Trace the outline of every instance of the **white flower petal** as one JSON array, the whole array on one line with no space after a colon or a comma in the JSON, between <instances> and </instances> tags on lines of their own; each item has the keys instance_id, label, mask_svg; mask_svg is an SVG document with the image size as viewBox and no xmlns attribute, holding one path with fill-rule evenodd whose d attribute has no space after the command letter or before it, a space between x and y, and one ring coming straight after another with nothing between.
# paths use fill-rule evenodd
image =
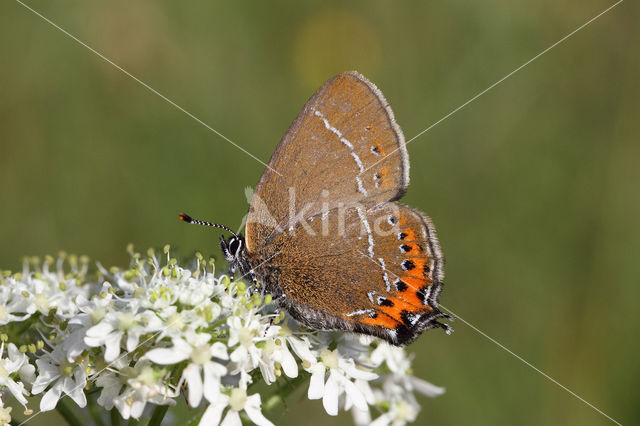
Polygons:
<instances>
[{"instance_id":1,"label":"white flower petal","mask_svg":"<svg viewBox=\"0 0 640 426\"><path fill-rule=\"evenodd\" d=\"M8 359L12 361L11 366L5 365L5 369L9 370L11 373L17 371L27 360L27 356L24 354L19 352L19 350L15 344L9 342L7 354L8 355Z\"/></svg>"},{"instance_id":2,"label":"white flower petal","mask_svg":"<svg viewBox=\"0 0 640 426\"><path fill-rule=\"evenodd\" d=\"M245 411L250 419L253 423L259 426L274 426L272 422L267 419L262 413L260 409L261 402L259 394L255 394L248 397L245 407Z\"/></svg>"},{"instance_id":3,"label":"white flower petal","mask_svg":"<svg viewBox=\"0 0 640 426\"><path fill-rule=\"evenodd\" d=\"M24 383L18 383L8 378L6 385L7 387L17 401L18 400L26 409L27 401L24 395L27 394L24 388ZM0 408L2 403L0 400Z\"/></svg>"},{"instance_id":4,"label":"white flower petal","mask_svg":"<svg viewBox=\"0 0 640 426\"><path fill-rule=\"evenodd\" d=\"M223 365L213 362L208 362L203 366L204 374L204 397L210 402L216 401L220 395L220 387L221 383L220 378L226 374L226 369Z\"/></svg>"},{"instance_id":5,"label":"white flower petal","mask_svg":"<svg viewBox=\"0 0 640 426\"><path fill-rule=\"evenodd\" d=\"M280 351L281 358L280 361L282 369L287 376L291 378L294 378L298 376L298 367L296 362L294 358L285 346Z\"/></svg>"},{"instance_id":6,"label":"white flower petal","mask_svg":"<svg viewBox=\"0 0 640 426\"><path fill-rule=\"evenodd\" d=\"M45 380L49 382L53 380L59 376L59 370L56 366L49 362L49 358L42 358L36 360L36 364L38 369L38 375L39 373L38 380Z\"/></svg>"},{"instance_id":7,"label":"white flower petal","mask_svg":"<svg viewBox=\"0 0 640 426\"><path fill-rule=\"evenodd\" d=\"M323 405L327 413L332 416L336 416L338 413L338 409L339 387L337 382L334 377L334 373L332 372L329 377L325 386L325 389L323 397Z\"/></svg>"},{"instance_id":8,"label":"white flower petal","mask_svg":"<svg viewBox=\"0 0 640 426\"><path fill-rule=\"evenodd\" d=\"M270 385L270 384L274 383L276 379L275 370L275 364L272 362L267 363L263 362L262 361L259 365L260 370L266 384Z\"/></svg>"},{"instance_id":9,"label":"white flower petal","mask_svg":"<svg viewBox=\"0 0 640 426\"><path fill-rule=\"evenodd\" d=\"M211 403L207 408L204 413L199 423L200 426L214 426L219 424L220 422L223 410L227 407L228 399L220 398L215 403Z\"/></svg>"},{"instance_id":10,"label":"white flower petal","mask_svg":"<svg viewBox=\"0 0 640 426\"><path fill-rule=\"evenodd\" d=\"M44 390L48 385L59 377L59 372L57 368L44 360L40 359L35 361L38 367L39 376L36 379L32 387L32 394L38 394Z\"/></svg>"},{"instance_id":11,"label":"white flower petal","mask_svg":"<svg viewBox=\"0 0 640 426\"><path fill-rule=\"evenodd\" d=\"M308 340L298 339L300 338L291 337L293 338L286 339L291 346L298 357L304 361L307 361L313 364L316 362L316 358L313 355L310 350L310 344Z\"/></svg>"},{"instance_id":12,"label":"white flower petal","mask_svg":"<svg viewBox=\"0 0 640 426\"><path fill-rule=\"evenodd\" d=\"M74 378L75 382L81 389L85 387L87 383L87 376L86 371L82 368L76 368L74 371Z\"/></svg>"},{"instance_id":13,"label":"white flower petal","mask_svg":"<svg viewBox=\"0 0 640 426\"><path fill-rule=\"evenodd\" d=\"M201 375L200 367L194 364L190 364L183 370L183 376L187 382L188 388L188 402L191 407L197 407L200 403L203 393L203 385Z\"/></svg>"},{"instance_id":14,"label":"white flower petal","mask_svg":"<svg viewBox=\"0 0 640 426\"><path fill-rule=\"evenodd\" d=\"M126 347L128 352L132 352L137 348L139 340L139 336L137 333L133 332L129 332L127 335L126 343Z\"/></svg>"},{"instance_id":15,"label":"white flower petal","mask_svg":"<svg viewBox=\"0 0 640 426\"><path fill-rule=\"evenodd\" d=\"M238 412L231 409L229 409L224 419L220 425L221 426L242 426L242 423Z\"/></svg>"},{"instance_id":16,"label":"white flower petal","mask_svg":"<svg viewBox=\"0 0 640 426\"><path fill-rule=\"evenodd\" d=\"M376 399L373 391L370 385L370 382L362 380L356 379L354 382L355 384L362 393L364 395L365 399L369 405L375 405Z\"/></svg>"},{"instance_id":17,"label":"white flower petal","mask_svg":"<svg viewBox=\"0 0 640 426\"><path fill-rule=\"evenodd\" d=\"M342 382L346 393L356 408L364 411L369 407L362 392L358 389L354 383L347 379Z\"/></svg>"},{"instance_id":18,"label":"white flower petal","mask_svg":"<svg viewBox=\"0 0 640 426\"><path fill-rule=\"evenodd\" d=\"M441 395L445 393L445 388L439 387L419 378L412 376L408 376L408 380L412 385L415 391L423 395L430 397L435 397Z\"/></svg>"},{"instance_id":19,"label":"white flower petal","mask_svg":"<svg viewBox=\"0 0 640 426\"><path fill-rule=\"evenodd\" d=\"M101 394L97 400L98 404L104 407L105 409L110 410L113 408L115 401L114 401L119 394L122 387L121 381L118 379L111 376L100 376L96 381L96 385L102 388Z\"/></svg>"},{"instance_id":20,"label":"white flower petal","mask_svg":"<svg viewBox=\"0 0 640 426\"><path fill-rule=\"evenodd\" d=\"M94 326L90 328L86 331L86 337L103 337L110 333L114 330L114 326L106 321L102 321Z\"/></svg>"},{"instance_id":21,"label":"white flower petal","mask_svg":"<svg viewBox=\"0 0 640 426\"><path fill-rule=\"evenodd\" d=\"M35 372L36 370L34 366L30 364L24 364L21 368L19 372L20 380L27 385L29 385L33 384L36 378Z\"/></svg>"},{"instance_id":22,"label":"white flower petal","mask_svg":"<svg viewBox=\"0 0 640 426\"><path fill-rule=\"evenodd\" d=\"M374 380L378 378L377 374L359 369L354 365L352 360L352 362L340 362L340 367L351 377L356 379L367 380Z\"/></svg>"},{"instance_id":23,"label":"white flower petal","mask_svg":"<svg viewBox=\"0 0 640 426\"><path fill-rule=\"evenodd\" d=\"M62 383L59 381L47 392L43 396L40 403L40 407L41 411L48 411L53 410L56 406L61 395L62 391Z\"/></svg>"},{"instance_id":24,"label":"white flower petal","mask_svg":"<svg viewBox=\"0 0 640 426\"><path fill-rule=\"evenodd\" d=\"M65 378L64 391L79 407L85 407L87 403L86 397L84 391L84 384L78 384L74 382L71 378Z\"/></svg>"},{"instance_id":25,"label":"white flower petal","mask_svg":"<svg viewBox=\"0 0 640 426\"><path fill-rule=\"evenodd\" d=\"M353 407L351 411L354 424L357 426L365 426L371 424L371 417L369 409L365 410L361 410L355 407Z\"/></svg>"},{"instance_id":26,"label":"white flower petal","mask_svg":"<svg viewBox=\"0 0 640 426\"><path fill-rule=\"evenodd\" d=\"M105 341L105 355L104 357L106 362L110 362L116 359L120 353L120 342L123 332L116 332L110 334L106 336Z\"/></svg>"},{"instance_id":27,"label":"white flower petal","mask_svg":"<svg viewBox=\"0 0 640 426\"><path fill-rule=\"evenodd\" d=\"M122 396L120 396L113 402L120 413L121 417L126 420L130 418L131 417L130 412L131 414L131 407L130 405L126 403L126 399Z\"/></svg>"},{"instance_id":28,"label":"white flower petal","mask_svg":"<svg viewBox=\"0 0 640 426\"><path fill-rule=\"evenodd\" d=\"M63 349L67 354L67 358L71 361L80 355L85 349L87 345L84 339L84 331L81 329L72 333L64 340L63 345Z\"/></svg>"},{"instance_id":29,"label":"white flower petal","mask_svg":"<svg viewBox=\"0 0 640 426\"><path fill-rule=\"evenodd\" d=\"M138 420L143 413L143 412L146 405L146 401L142 400L134 400L131 406L130 412L130 416Z\"/></svg>"},{"instance_id":30,"label":"white flower petal","mask_svg":"<svg viewBox=\"0 0 640 426\"><path fill-rule=\"evenodd\" d=\"M157 348L149 351L144 357L148 359L157 364L163 365L174 364L178 363L185 360L190 356L187 354L174 350L174 348Z\"/></svg>"},{"instance_id":31,"label":"white flower petal","mask_svg":"<svg viewBox=\"0 0 640 426\"><path fill-rule=\"evenodd\" d=\"M216 358L226 360L228 359L227 346L221 342L215 342L211 347L211 355Z\"/></svg>"},{"instance_id":32,"label":"white flower petal","mask_svg":"<svg viewBox=\"0 0 640 426\"><path fill-rule=\"evenodd\" d=\"M390 413L386 413L376 418L372 423L371 421L370 426L386 426L392 423L393 419L393 417Z\"/></svg>"},{"instance_id":33,"label":"white flower petal","mask_svg":"<svg viewBox=\"0 0 640 426\"><path fill-rule=\"evenodd\" d=\"M187 335L187 339L190 345L195 347L203 345L209 342L211 338L212 337L208 334L204 333L196 333L189 331L185 334ZM174 339L177 340L182 340L180 339Z\"/></svg>"},{"instance_id":34,"label":"white flower petal","mask_svg":"<svg viewBox=\"0 0 640 426\"><path fill-rule=\"evenodd\" d=\"M90 337L85 335L83 339L85 344L90 347L98 347L102 345L104 341L104 337L103 336L95 337Z\"/></svg>"},{"instance_id":35,"label":"white flower petal","mask_svg":"<svg viewBox=\"0 0 640 426\"><path fill-rule=\"evenodd\" d=\"M311 367L312 376L311 374L308 392L308 399L312 400L319 399L324 395L325 389L325 368L319 363Z\"/></svg>"}]
</instances>

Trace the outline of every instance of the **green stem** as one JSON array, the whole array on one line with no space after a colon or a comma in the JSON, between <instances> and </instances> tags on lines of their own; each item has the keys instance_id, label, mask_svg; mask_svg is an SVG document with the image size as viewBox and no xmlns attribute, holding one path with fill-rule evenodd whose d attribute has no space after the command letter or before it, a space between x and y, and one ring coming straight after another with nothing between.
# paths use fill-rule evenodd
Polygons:
<instances>
[{"instance_id":1,"label":"green stem","mask_svg":"<svg viewBox=\"0 0 640 426\"><path fill-rule=\"evenodd\" d=\"M23 323L21 328L17 330L17 336L21 337L22 335L26 333L26 331L30 329L36 320L40 317L40 313L38 312L31 316L28 320Z\"/></svg>"},{"instance_id":2,"label":"green stem","mask_svg":"<svg viewBox=\"0 0 640 426\"><path fill-rule=\"evenodd\" d=\"M205 407L205 410L202 410L187 421L187 426L197 426L199 423L206 409Z\"/></svg>"},{"instance_id":3,"label":"green stem","mask_svg":"<svg viewBox=\"0 0 640 426\"><path fill-rule=\"evenodd\" d=\"M60 399L56 407L56 411L61 415L70 426L82 426L83 424L73 411L68 405L64 399Z\"/></svg>"},{"instance_id":4,"label":"green stem","mask_svg":"<svg viewBox=\"0 0 640 426\"><path fill-rule=\"evenodd\" d=\"M115 407L110 410L110 418L111 426L120 426L121 422L121 417L119 412Z\"/></svg>"},{"instance_id":5,"label":"green stem","mask_svg":"<svg viewBox=\"0 0 640 426\"><path fill-rule=\"evenodd\" d=\"M285 399L297 389L303 383L309 378L309 374L303 372L296 378L292 380L288 381L287 385L278 390L278 391L267 399L262 405L263 411L267 412L272 410L277 407L282 403L285 403Z\"/></svg>"},{"instance_id":6,"label":"green stem","mask_svg":"<svg viewBox=\"0 0 640 426\"><path fill-rule=\"evenodd\" d=\"M101 416L103 411L101 410L95 401L95 399L93 399L89 401L88 406L89 412L96 426L104 426L104 423Z\"/></svg>"},{"instance_id":7,"label":"green stem","mask_svg":"<svg viewBox=\"0 0 640 426\"><path fill-rule=\"evenodd\" d=\"M93 386L88 389L85 390L85 394L88 396L90 396L102 391L102 388L95 386ZM92 383L91 381L90 383Z\"/></svg>"},{"instance_id":8,"label":"green stem","mask_svg":"<svg viewBox=\"0 0 640 426\"><path fill-rule=\"evenodd\" d=\"M215 329L226 322L228 317L225 317L209 325L208 329L214 330Z\"/></svg>"},{"instance_id":9,"label":"green stem","mask_svg":"<svg viewBox=\"0 0 640 426\"><path fill-rule=\"evenodd\" d=\"M168 405L157 405L154 409L150 420L147 426L160 426L165 415L168 410Z\"/></svg>"}]
</instances>

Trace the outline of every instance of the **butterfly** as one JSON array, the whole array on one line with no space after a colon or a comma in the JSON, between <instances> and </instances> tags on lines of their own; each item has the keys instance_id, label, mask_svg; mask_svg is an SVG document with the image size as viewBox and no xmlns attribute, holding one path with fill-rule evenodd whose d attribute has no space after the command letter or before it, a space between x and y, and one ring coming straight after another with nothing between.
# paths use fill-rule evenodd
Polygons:
<instances>
[{"instance_id":1,"label":"butterfly","mask_svg":"<svg viewBox=\"0 0 640 426\"><path fill-rule=\"evenodd\" d=\"M438 299L443 286L443 257L432 221L419 210L397 202L404 194L409 183L409 162L404 137L385 98L377 87L358 72L348 71L337 75L329 80L311 97L281 140L254 190L247 218L244 237L223 226L198 220L184 214L179 217L186 222L221 227L233 234L228 240L221 236L220 245L233 273L238 272L251 278L257 291L269 295L295 319L309 328L360 333L378 337L396 345L410 344L426 329L439 327L450 333L452 328L437 319L450 317L438 309Z\"/></svg>"}]
</instances>

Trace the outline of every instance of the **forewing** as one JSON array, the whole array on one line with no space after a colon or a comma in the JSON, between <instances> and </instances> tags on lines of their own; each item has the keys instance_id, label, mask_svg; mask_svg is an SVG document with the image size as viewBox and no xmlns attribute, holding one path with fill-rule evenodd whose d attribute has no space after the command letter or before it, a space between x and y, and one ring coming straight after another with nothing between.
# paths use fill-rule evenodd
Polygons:
<instances>
[{"instance_id":1,"label":"forewing","mask_svg":"<svg viewBox=\"0 0 640 426\"><path fill-rule=\"evenodd\" d=\"M354 71L339 74L323 85L306 104L277 147L255 190L247 218L246 239L249 252L255 252L277 233L294 226L299 219L313 216L323 208L323 202L330 209L339 205L366 202L375 204L400 198L408 185L409 169L404 138L383 95L374 84Z\"/></svg>"},{"instance_id":2,"label":"forewing","mask_svg":"<svg viewBox=\"0 0 640 426\"><path fill-rule=\"evenodd\" d=\"M325 215L314 216L309 226L313 233L300 225L292 231L280 234L274 241L275 256L272 261L272 279L277 279L278 286L284 294L284 305L293 316L309 327L321 329L338 329L364 333L380 337L394 344L406 344L412 342L423 330L437 326L450 329L436 320L442 316L437 303L443 280L443 259L433 226L427 217L415 209L393 202L379 204L366 204L343 211L333 210ZM289 245L295 240L295 248Z\"/></svg>"}]
</instances>

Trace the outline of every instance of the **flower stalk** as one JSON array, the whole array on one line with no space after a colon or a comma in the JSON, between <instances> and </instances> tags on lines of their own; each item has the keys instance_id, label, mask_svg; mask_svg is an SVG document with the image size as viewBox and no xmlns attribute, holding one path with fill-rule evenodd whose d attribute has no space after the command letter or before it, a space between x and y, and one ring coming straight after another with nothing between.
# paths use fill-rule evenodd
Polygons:
<instances>
[{"instance_id":1,"label":"flower stalk","mask_svg":"<svg viewBox=\"0 0 640 426\"><path fill-rule=\"evenodd\" d=\"M73 411L66 400L62 400L58 402L58 403L55 409L60 415L64 418L68 425L73 426L82 426L83 424Z\"/></svg>"}]
</instances>

